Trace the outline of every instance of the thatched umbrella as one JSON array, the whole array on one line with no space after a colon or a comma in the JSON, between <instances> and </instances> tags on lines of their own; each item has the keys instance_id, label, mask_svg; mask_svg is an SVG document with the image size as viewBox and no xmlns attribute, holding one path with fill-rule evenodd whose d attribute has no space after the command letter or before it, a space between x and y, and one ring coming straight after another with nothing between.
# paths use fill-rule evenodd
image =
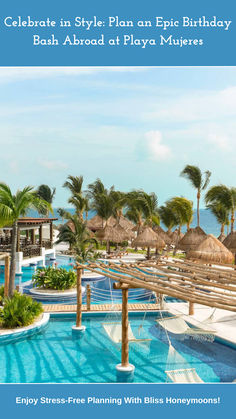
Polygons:
<instances>
[{"instance_id":1,"label":"thatched umbrella","mask_svg":"<svg viewBox=\"0 0 236 419\"><path fill-rule=\"evenodd\" d=\"M161 237L159 237L157 233L155 233L151 227L145 226L142 230L134 240L133 239L132 246L135 247L147 247L147 256L149 259L150 255L150 248L162 249L165 247L165 243Z\"/></svg>"},{"instance_id":2,"label":"thatched umbrella","mask_svg":"<svg viewBox=\"0 0 236 419\"><path fill-rule=\"evenodd\" d=\"M179 229L175 229L175 231L170 234L169 233L169 237L172 245L173 243L176 247L179 242L184 236L185 235L181 232L179 232Z\"/></svg>"},{"instance_id":3,"label":"thatched umbrella","mask_svg":"<svg viewBox=\"0 0 236 419\"><path fill-rule=\"evenodd\" d=\"M165 243L166 245L170 245L171 243L171 239L168 235L160 226L156 225L153 229L158 235Z\"/></svg>"},{"instance_id":4,"label":"thatched umbrella","mask_svg":"<svg viewBox=\"0 0 236 419\"><path fill-rule=\"evenodd\" d=\"M91 218L91 219L87 221L87 226L91 231L95 232L104 228L104 221L100 216L96 215L95 216Z\"/></svg>"},{"instance_id":5,"label":"thatched umbrella","mask_svg":"<svg viewBox=\"0 0 236 419\"><path fill-rule=\"evenodd\" d=\"M225 241L226 235L223 233L222 233L218 236L218 240L223 243L224 239Z\"/></svg>"},{"instance_id":6,"label":"thatched umbrella","mask_svg":"<svg viewBox=\"0 0 236 419\"><path fill-rule=\"evenodd\" d=\"M109 254L110 249L109 242L120 243L131 239L133 234L131 230L130 231L126 231L122 226L117 223L113 226L106 225L104 229L98 231L97 236L99 240L108 242L107 243L107 250Z\"/></svg>"},{"instance_id":7,"label":"thatched umbrella","mask_svg":"<svg viewBox=\"0 0 236 419\"><path fill-rule=\"evenodd\" d=\"M222 263L229 264L233 262L234 257L232 253L214 236L210 234L206 236L204 240L193 250L190 250L187 254L187 259L199 259L205 262L212 263Z\"/></svg>"},{"instance_id":8,"label":"thatched umbrella","mask_svg":"<svg viewBox=\"0 0 236 419\"><path fill-rule=\"evenodd\" d=\"M226 246L232 253L236 254L236 231L232 233L231 233L227 236L223 242L224 246Z\"/></svg>"},{"instance_id":9,"label":"thatched umbrella","mask_svg":"<svg viewBox=\"0 0 236 419\"><path fill-rule=\"evenodd\" d=\"M132 230L134 226L134 224L123 215L122 215L118 218L120 219L116 219L116 218L112 216L108 219L106 224L109 226L116 226L114 225L118 224L122 227L127 231L128 230Z\"/></svg>"},{"instance_id":10,"label":"thatched umbrella","mask_svg":"<svg viewBox=\"0 0 236 419\"><path fill-rule=\"evenodd\" d=\"M197 228L190 228L186 233L182 239L178 242L178 248L185 251L188 251L196 249L197 246L203 241L206 236L206 233L199 227L195 227Z\"/></svg>"}]
</instances>

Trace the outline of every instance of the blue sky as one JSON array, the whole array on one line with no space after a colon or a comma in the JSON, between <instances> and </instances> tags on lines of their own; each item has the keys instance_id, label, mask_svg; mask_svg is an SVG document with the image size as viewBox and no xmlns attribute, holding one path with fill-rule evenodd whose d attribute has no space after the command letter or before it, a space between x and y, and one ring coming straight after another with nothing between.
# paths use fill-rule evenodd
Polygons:
<instances>
[{"instance_id":1,"label":"blue sky","mask_svg":"<svg viewBox=\"0 0 236 419\"><path fill-rule=\"evenodd\" d=\"M39 68L21 67L23 68L0 68L0 120L1 166L2 180L15 189L29 184L35 186L44 183L57 188L54 206L65 206L69 194L61 187L68 174L84 176L85 185L100 177L107 186L114 184L116 188L126 191L135 188L142 188L149 192L155 191L161 204L170 197L179 195L195 200L195 193L185 179L179 177L180 172L187 163L197 165L203 170L212 170L211 184L222 183L235 186L236 158L236 67L208 68L204 67L184 68L115 68L51 68L45 67Z\"/></svg>"}]
</instances>

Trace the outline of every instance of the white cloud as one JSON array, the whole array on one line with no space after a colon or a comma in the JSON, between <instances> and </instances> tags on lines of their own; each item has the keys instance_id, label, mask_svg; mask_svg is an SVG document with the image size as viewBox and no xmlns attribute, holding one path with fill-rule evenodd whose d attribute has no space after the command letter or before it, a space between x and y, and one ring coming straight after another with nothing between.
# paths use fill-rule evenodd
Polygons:
<instances>
[{"instance_id":1,"label":"white cloud","mask_svg":"<svg viewBox=\"0 0 236 419\"><path fill-rule=\"evenodd\" d=\"M60 170L66 169L69 166L63 162L59 160L40 160L39 163L40 165L49 170L55 171Z\"/></svg>"},{"instance_id":2,"label":"white cloud","mask_svg":"<svg viewBox=\"0 0 236 419\"><path fill-rule=\"evenodd\" d=\"M161 102L154 105L152 111L143 114L143 118L147 120L152 120L173 123L186 123L200 121L218 120L226 117L228 118L236 115L236 86L232 86L222 90L204 91L201 90L197 91L191 91L186 94L182 94L179 91L179 95L173 97L173 93L165 98Z\"/></svg>"},{"instance_id":3,"label":"white cloud","mask_svg":"<svg viewBox=\"0 0 236 419\"><path fill-rule=\"evenodd\" d=\"M17 81L22 81L26 80L48 78L65 76L69 76L92 75L97 73L112 72L130 72L145 71L149 68L141 67L2 67L0 70L0 83L9 83Z\"/></svg>"},{"instance_id":4,"label":"white cloud","mask_svg":"<svg viewBox=\"0 0 236 419\"><path fill-rule=\"evenodd\" d=\"M208 139L209 143L213 144L214 145L218 148L223 151L229 151L232 149L230 140L226 135L222 135L219 133L211 133L210 135L209 133Z\"/></svg>"},{"instance_id":5,"label":"white cloud","mask_svg":"<svg viewBox=\"0 0 236 419\"><path fill-rule=\"evenodd\" d=\"M167 145L163 144L162 135L160 131L150 131L145 134L145 137L147 141L147 146L149 153L151 159L154 160L158 161L167 160L172 156L172 154L171 150Z\"/></svg>"}]
</instances>

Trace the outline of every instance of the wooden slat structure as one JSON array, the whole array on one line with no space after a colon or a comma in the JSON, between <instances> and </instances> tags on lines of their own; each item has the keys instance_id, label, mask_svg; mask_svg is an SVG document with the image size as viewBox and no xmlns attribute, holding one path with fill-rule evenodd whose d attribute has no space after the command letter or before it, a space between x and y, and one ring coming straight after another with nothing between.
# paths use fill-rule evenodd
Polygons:
<instances>
[{"instance_id":1,"label":"wooden slat structure","mask_svg":"<svg viewBox=\"0 0 236 419\"><path fill-rule=\"evenodd\" d=\"M105 264L101 262L99 263L91 263L85 268L94 272L99 273L118 282L129 285L130 288L142 288L192 303L196 303L212 307L236 312L236 272L233 267L219 267L203 265L194 262L170 261L165 259L161 259L156 261L147 261L136 264L117 264L110 262ZM84 269L85 266L78 264L78 268Z\"/></svg>"},{"instance_id":2,"label":"wooden slat structure","mask_svg":"<svg viewBox=\"0 0 236 419\"><path fill-rule=\"evenodd\" d=\"M134 369L133 365L129 364L129 346L128 329L129 325L128 316L129 309L128 304L128 292L129 288L142 288L153 291L161 297L165 295L189 302L189 315L194 315L194 303L201 304L207 306L236 312L236 272L233 267L227 266L215 267L217 266L202 265L189 261L185 262L161 258L154 261L147 261L134 264L122 263L118 265L111 262L106 263L101 262L84 265L77 263L77 278L79 278L83 269L87 269L93 272L100 274L114 280L114 288L122 290L122 343L121 364L117 365L117 371L125 373ZM77 318L81 318L82 310L82 305L80 302L77 306ZM81 281L78 281L76 286L81 287Z\"/></svg>"}]
</instances>

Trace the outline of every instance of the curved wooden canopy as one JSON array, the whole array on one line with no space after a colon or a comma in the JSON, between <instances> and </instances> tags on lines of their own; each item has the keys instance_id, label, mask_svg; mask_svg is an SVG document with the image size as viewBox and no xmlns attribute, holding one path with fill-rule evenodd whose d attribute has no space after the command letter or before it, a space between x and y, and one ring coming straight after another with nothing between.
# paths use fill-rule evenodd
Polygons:
<instances>
[{"instance_id":1,"label":"curved wooden canopy","mask_svg":"<svg viewBox=\"0 0 236 419\"><path fill-rule=\"evenodd\" d=\"M165 259L161 259L155 262L142 262L138 264L134 264L122 263L118 265L111 262L104 264L103 262L91 263L87 265L77 264L77 268L83 269L87 269L93 272L100 273L114 280L127 285L131 288L142 288L146 289L182 300L231 311L236 312L236 271L231 267L213 267L201 264L202 265L191 262L169 261Z\"/></svg>"}]
</instances>

